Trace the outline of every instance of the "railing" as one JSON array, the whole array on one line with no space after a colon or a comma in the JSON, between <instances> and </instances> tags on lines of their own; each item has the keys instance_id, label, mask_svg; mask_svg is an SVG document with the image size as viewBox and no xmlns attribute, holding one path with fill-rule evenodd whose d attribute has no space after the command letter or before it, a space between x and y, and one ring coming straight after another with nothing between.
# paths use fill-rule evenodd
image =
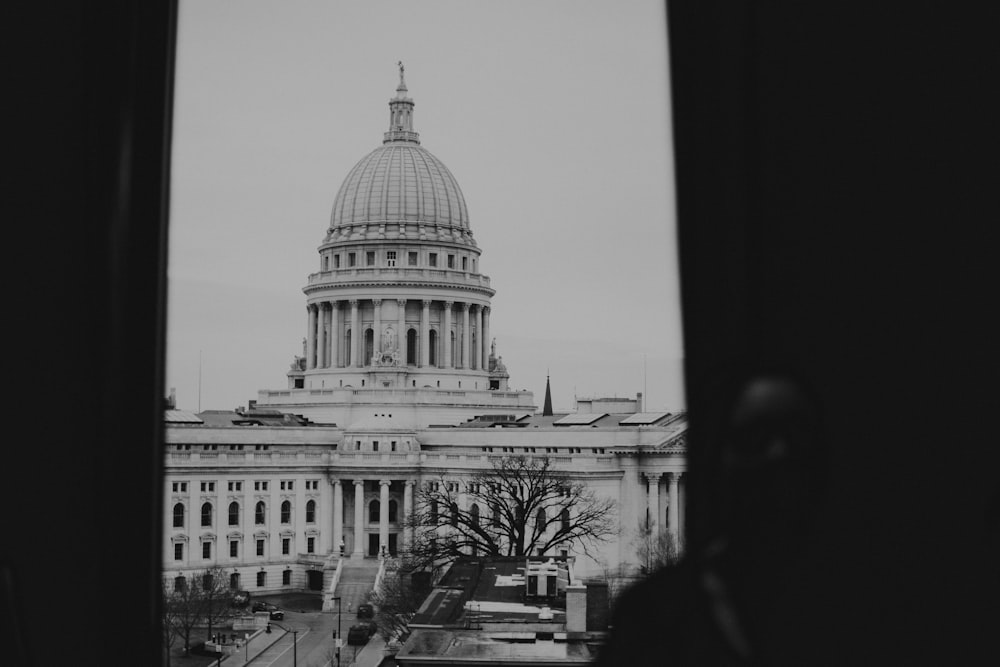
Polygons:
<instances>
[{"instance_id":1,"label":"railing","mask_svg":"<svg viewBox=\"0 0 1000 667\"><path fill-rule=\"evenodd\" d=\"M490 278L486 275L456 269L440 268L382 267L359 267L355 266L329 270L310 274L308 278L308 285L318 285L335 282L345 282L353 280L370 280L374 278L381 278L415 280L433 280L445 282L458 282L485 287L490 287Z\"/></svg>"},{"instance_id":2,"label":"railing","mask_svg":"<svg viewBox=\"0 0 1000 667\"><path fill-rule=\"evenodd\" d=\"M332 611L334 607L334 601L335 593L341 577L344 559L342 558L338 558L336 567L329 587L325 594L322 609L324 611Z\"/></svg>"}]
</instances>

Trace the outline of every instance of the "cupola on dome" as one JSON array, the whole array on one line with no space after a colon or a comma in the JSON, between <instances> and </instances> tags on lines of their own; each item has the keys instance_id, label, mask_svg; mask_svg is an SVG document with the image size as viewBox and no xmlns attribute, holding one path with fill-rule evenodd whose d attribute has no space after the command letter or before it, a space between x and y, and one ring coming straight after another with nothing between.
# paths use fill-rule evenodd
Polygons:
<instances>
[{"instance_id":1,"label":"cupola on dome","mask_svg":"<svg viewBox=\"0 0 1000 667\"><path fill-rule=\"evenodd\" d=\"M396 97L390 100L390 126L384 137L383 145L362 158L350 171L336 195L331 216L330 232L335 235L339 232L350 233L343 228L355 225L414 223L455 228L462 233L469 230L468 214L464 197L453 175L441 161L420 145L419 136L413 129L413 100L406 96L407 90L400 64L400 79Z\"/></svg>"}]
</instances>

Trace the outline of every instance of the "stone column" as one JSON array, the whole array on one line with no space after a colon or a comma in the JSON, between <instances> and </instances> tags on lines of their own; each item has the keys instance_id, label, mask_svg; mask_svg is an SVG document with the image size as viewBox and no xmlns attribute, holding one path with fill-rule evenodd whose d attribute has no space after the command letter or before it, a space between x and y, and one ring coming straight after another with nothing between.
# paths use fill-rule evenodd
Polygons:
<instances>
[{"instance_id":1,"label":"stone column","mask_svg":"<svg viewBox=\"0 0 1000 667\"><path fill-rule=\"evenodd\" d=\"M373 340L373 355L380 358L382 329L381 312L381 299L373 299L374 313Z\"/></svg>"},{"instance_id":2,"label":"stone column","mask_svg":"<svg viewBox=\"0 0 1000 667\"><path fill-rule=\"evenodd\" d=\"M480 346L482 351L483 367L485 370L489 370L489 359L491 342L489 332L489 325L490 307L482 307L482 325L481 329L482 333Z\"/></svg>"},{"instance_id":3,"label":"stone column","mask_svg":"<svg viewBox=\"0 0 1000 667\"><path fill-rule=\"evenodd\" d=\"M644 473L647 483L648 527L653 531L653 535L658 535L662 525L659 519L659 482L661 475L658 473Z\"/></svg>"},{"instance_id":4,"label":"stone column","mask_svg":"<svg viewBox=\"0 0 1000 667\"><path fill-rule=\"evenodd\" d=\"M315 368L316 334L316 308L312 303L307 306L308 317L307 334L307 361L306 365L307 369L311 369Z\"/></svg>"},{"instance_id":5,"label":"stone column","mask_svg":"<svg viewBox=\"0 0 1000 667\"><path fill-rule=\"evenodd\" d=\"M686 538L685 537L686 488L686 475L680 474L678 486L678 499L679 503L677 513L677 538L682 546Z\"/></svg>"},{"instance_id":6,"label":"stone column","mask_svg":"<svg viewBox=\"0 0 1000 667\"><path fill-rule=\"evenodd\" d=\"M413 511L413 492L416 481L410 480L406 480L404 486L403 517L404 530L403 535L404 544L408 547L412 543L413 537L413 530L409 525L409 518Z\"/></svg>"},{"instance_id":7,"label":"stone column","mask_svg":"<svg viewBox=\"0 0 1000 667\"><path fill-rule=\"evenodd\" d=\"M316 366L323 369L327 364L327 356L326 352L327 342L326 328L327 312L325 301L317 304L318 313L317 322L317 343Z\"/></svg>"},{"instance_id":8,"label":"stone column","mask_svg":"<svg viewBox=\"0 0 1000 667\"><path fill-rule=\"evenodd\" d=\"M483 310L482 306L477 306L476 309L475 321L477 341L475 346L473 364L475 369L482 370L483 366L483 357L482 353L483 347L483 338L482 334L483 328Z\"/></svg>"},{"instance_id":9,"label":"stone column","mask_svg":"<svg viewBox=\"0 0 1000 667\"><path fill-rule=\"evenodd\" d=\"M406 356L407 354L405 316L406 299L397 299L398 310L397 319L397 333L396 338L400 358L400 362L404 367L408 362Z\"/></svg>"},{"instance_id":10,"label":"stone column","mask_svg":"<svg viewBox=\"0 0 1000 667\"><path fill-rule=\"evenodd\" d=\"M340 364L339 344L340 316L339 302L335 300L330 302L331 309L329 339L330 337L330 357L328 365L332 368L337 368Z\"/></svg>"},{"instance_id":11,"label":"stone column","mask_svg":"<svg viewBox=\"0 0 1000 667\"><path fill-rule=\"evenodd\" d=\"M384 479L380 481L380 503L379 526L379 533L380 555L384 549L387 553L388 548L389 522L388 523L389 495L389 488L392 481Z\"/></svg>"},{"instance_id":12,"label":"stone column","mask_svg":"<svg viewBox=\"0 0 1000 667\"><path fill-rule=\"evenodd\" d=\"M334 553L340 555L340 544L343 538L343 487L339 479L335 479L332 483L333 487L333 547Z\"/></svg>"},{"instance_id":13,"label":"stone column","mask_svg":"<svg viewBox=\"0 0 1000 667\"><path fill-rule=\"evenodd\" d=\"M429 313L431 300L422 300L420 342L420 349L419 366L424 367L429 366Z\"/></svg>"},{"instance_id":14,"label":"stone column","mask_svg":"<svg viewBox=\"0 0 1000 667\"><path fill-rule=\"evenodd\" d=\"M354 544L353 550L351 554L352 558L360 558L364 557L364 517L364 479L359 480L353 480L355 493L355 511Z\"/></svg>"},{"instance_id":15,"label":"stone column","mask_svg":"<svg viewBox=\"0 0 1000 667\"><path fill-rule=\"evenodd\" d=\"M672 538L676 541L678 537L679 509L678 486L680 474L675 472L670 475L669 484L668 528Z\"/></svg>"},{"instance_id":16,"label":"stone column","mask_svg":"<svg viewBox=\"0 0 1000 667\"><path fill-rule=\"evenodd\" d=\"M444 304L444 321L442 337L443 337L444 355L444 368L453 368L451 336L452 321L452 313L453 301L446 301Z\"/></svg>"},{"instance_id":17,"label":"stone column","mask_svg":"<svg viewBox=\"0 0 1000 667\"><path fill-rule=\"evenodd\" d=\"M470 324L469 311L470 305L467 301L462 303L463 317L462 352L461 368L471 368L470 349Z\"/></svg>"},{"instance_id":18,"label":"stone column","mask_svg":"<svg viewBox=\"0 0 1000 667\"><path fill-rule=\"evenodd\" d=\"M360 342L363 342L363 335L360 331L360 319L357 299L350 299L351 313L351 335L350 356L348 366L353 368L358 366L359 352L361 348Z\"/></svg>"}]
</instances>

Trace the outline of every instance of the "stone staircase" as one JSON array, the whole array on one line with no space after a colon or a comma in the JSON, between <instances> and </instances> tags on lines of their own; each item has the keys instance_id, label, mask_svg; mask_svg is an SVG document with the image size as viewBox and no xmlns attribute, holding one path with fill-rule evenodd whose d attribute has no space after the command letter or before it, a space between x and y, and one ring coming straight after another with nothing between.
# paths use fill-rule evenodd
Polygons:
<instances>
[{"instance_id":1,"label":"stone staircase","mask_svg":"<svg viewBox=\"0 0 1000 667\"><path fill-rule=\"evenodd\" d=\"M378 559L364 559L348 558L343 561L340 579L337 586L335 595L341 597L341 606L344 614L356 614L358 605L365 602L374 585L380 564Z\"/></svg>"}]
</instances>

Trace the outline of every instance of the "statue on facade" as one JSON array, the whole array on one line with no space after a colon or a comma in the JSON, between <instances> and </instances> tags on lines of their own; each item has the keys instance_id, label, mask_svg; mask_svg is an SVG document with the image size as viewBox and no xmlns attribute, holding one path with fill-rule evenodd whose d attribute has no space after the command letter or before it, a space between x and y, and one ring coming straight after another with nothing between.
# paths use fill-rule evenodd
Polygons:
<instances>
[{"instance_id":1,"label":"statue on facade","mask_svg":"<svg viewBox=\"0 0 1000 667\"><path fill-rule=\"evenodd\" d=\"M384 353L389 353L395 346L395 331L390 327L385 329L382 338L382 344L381 351Z\"/></svg>"}]
</instances>

